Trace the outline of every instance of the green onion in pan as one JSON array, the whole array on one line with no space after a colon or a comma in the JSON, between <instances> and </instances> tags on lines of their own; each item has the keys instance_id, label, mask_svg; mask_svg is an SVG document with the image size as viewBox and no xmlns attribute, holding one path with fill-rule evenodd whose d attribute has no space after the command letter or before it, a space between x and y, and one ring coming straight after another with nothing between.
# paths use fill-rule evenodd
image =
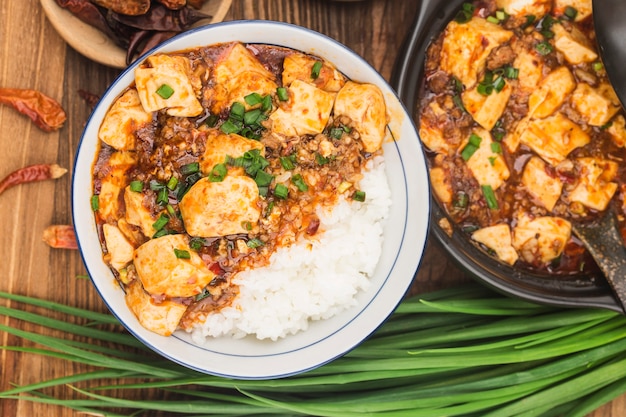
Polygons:
<instances>
[{"instance_id":1,"label":"green onion in pan","mask_svg":"<svg viewBox=\"0 0 626 417\"><path fill-rule=\"evenodd\" d=\"M276 91L278 99L281 101L288 101L289 98L287 88L283 87L278 87Z\"/></svg>"},{"instance_id":2,"label":"green onion in pan","mask_svg":"<svg viewBox=\"0 0 626 417\"><path fill-rule=\"evenodd\" d=\"M144 185L143 181L135 180L133 181L131 181L129 185L130 190L134 192L139 192L139 193L143 191Z\"/></svg>"},{"instance_id":3,"label":"green onion in pan","mask_svg":"<svg viewBox=\"0 0 626 417\"><path fill-rule=\"evenodd\" d=\"M161 214L159 218L158 218L156 222L154 222L152 226L154 230L158 231L162 230L169 221L169 217L165 214Z\"/></svg>"},{"instance_id":4,"label":"green onion in pan","mask_svg":"<svg viewBox=\"0 0 626 417\"><path fill-rule=\"evenodd\" d=\"M262 103L263 101L263 97L258 93L252 93L244 97L244 101L250 106L255 106Z\"/></svg>"},{"instance_id":5,"label":"green onion in pan","mask_svg":"<svg viewBox=\"0 0 626 417\"><path fill-rule=\"evenodd\" d=\"M95 194L91 197L90 201L91 207L94 212L98 210L99 208L99 195Z\"/></svg>"},{"instance_id":6,"label":"green onion in pan","mask_svg":"<svg viewBox=\"0 0 626 417\"><path fill-rule=\"evenodd\" d=\"M275 187L274 191L274 195L278 198L282 199L286 199L288 196L288 187L283 184L277 184Z\"/></svg>"},{"instance_id":7,"label":"green onion in pan","mask_svg":"<svg viewBox=\"0 0 626 417\"><path fill-rule=\"evenodd\" d=\"M225 178L227 174L228 170L225 164L216 164L211 171L208 178L210 182L222 182Z\"/></svg>"},{"instance_id":8,"label":"green onion in pan","mask_svg":"<svg viewBox=\"0 0 626 417\"><path fill-rule=\"evenodd\" d=\"M198 162L194 162L181 166L180 170L181 174L186 175L196 173L200 171L200 167Z\"/></svg>"},{"instance_id":9,"label":"green onion in pan","mask_svg":"<svg viewBox=\"0 0 626 417\"><path fill-rule=\"evenodd\" d=\"M292 176L291 181L298 189L299 191L304 192L308 191L308 186L304 181L303 177L299 174L295 174L297 175Z\"/></svg>"},{"instance_id":10,"label":"green onion in pan","mask_svg":"<svg viewBox=\"0 0 626 417\"><path fill-rule=\"evenodd\" d=\"M191 257L191 255L189 251L175 248L174 247L174 251L176 258L181 259L190 259Z\"/></svg>"},{"instance_id":11,"label":"green onion in pan","mask_svg":"<svg viewBox=\"0 0 626 417\"><path fill-rule=\"evenodd\" d=\"M174 190L175 190L178 184L178 180L176 177L172 176L169 180L166 186L167 186L167 188L173 191Z\"/></svg>"},{"instance_id":12,"label":"green onion in pan","mask_svg":"<svg viewBox=\"0 0 626 417\"><path fill-rule=\"evenodd\" d=\"M264 245L264 242L257 238L252 238L254 239L250 239L247 243L247 246L251 248L256 248L260 247Z\"/></svg>"},{"instance_id":13,"label":"green onion in pan","mask_svg":"<svg viewBox=\"0 0 626 417\"><path fill-rule=\"evenodd\" d=\"M284 157L280 157L280 162L283 169L288 170L292 170L296 167L294 163L295 157L292 155Z\"/></svg>"},{"instance_id":14,"label":"green onion in pan","mask_svg":"<svg viewBox=\"0 0 626 417\"><path fill-rule=\"evenodd\" d=\"M311 71L311 78L315 80L316 79L319 77L321 69L322 69L322 62L320 61L316 61L313 65Z\"/></svg>"},{"instance_id":15,"label":"green onion in pan","mask_svg":"<svg viewBox=\"0 0 626 417\"><path fill-rule=\"evenodd\" d=\"M481 188L486 201L489 208L495 210L499 208L498 202L493 189L490 185L482 185Z\"/></svg>"},{"instance_id":16,"label":"green onion in pan","mask_svg":"<svg viewBox=\"0 0 626 417\"><path fill-rule=\"evenodd\" d=\"M352 198L356 201L363 202L365 201L366 197L366 192L364 191L358 190L356 191L355 191Z\"/></svg>"}]
</instances>

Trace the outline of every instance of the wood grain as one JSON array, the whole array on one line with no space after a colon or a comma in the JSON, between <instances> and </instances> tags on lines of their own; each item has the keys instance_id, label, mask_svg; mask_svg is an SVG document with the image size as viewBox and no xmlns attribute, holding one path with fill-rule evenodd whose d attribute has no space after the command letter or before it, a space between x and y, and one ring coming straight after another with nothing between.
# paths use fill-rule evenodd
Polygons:
<instances>
[{"instance_id":1,"label":"wood grain","mask_svg":"<svg viewBox=\"0 0 626 417\"><path fill-rule=\"evenodd\" d=\"M79 96L80 90L100 95L120 71L87 60L66 45L46 19L37 0L0 1L0 87L36 88L60 101L68 114L66 125L57 133L45 133L37 129L28 119L7 106L0 106L0 178L16 169L30 164L55 162L71 170L75 151L78 145L83 127L90 113L90 107ZM0 256L4 272L0 278L0 291L30 295L97 311L107 311L85 275L85 270L78 252L50 249L42 241L42 231L49 224L71 224L70 174L58 180L35 183L10 189L0 196ZM266 19L294 23L316 30L348 45L389 79L396 58L419 3L411 1L373 0L358 2L336 2L324 0L235 0L225 20L248 19ZM79 365L68 365L61 361L2 350L0 354L0 391L16 384L26 384L83 370ZM469 280L444 254L442 249L432 242L428 246L413 292L423 292ZM0 404L0 417L66 417L80 414L59 408L22 401L2 400ZM592 413L593 417L620 417L626 414L626 395ZM25 343L0 331L0 345L19 345ZM32 327L0 316L0 324L26 328ZM67 393L66 389L60 388L47 394ZM139 392L136 396L147 396L150 392Z\"/></svg>"}]
</instances>

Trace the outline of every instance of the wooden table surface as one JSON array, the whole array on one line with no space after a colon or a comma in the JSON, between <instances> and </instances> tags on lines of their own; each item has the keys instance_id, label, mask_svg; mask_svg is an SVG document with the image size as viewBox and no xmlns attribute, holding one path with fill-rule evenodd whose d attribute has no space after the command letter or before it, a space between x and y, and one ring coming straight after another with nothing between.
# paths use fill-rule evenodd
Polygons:
<instances>
[{"instance_id":1,"label":"wooden table surface","mask_svg":"<svg viewBox=\"0 0 626 417\"><path fill-rule=\"evenodd\" d=\"M7 106L0 106L0 177L26 165L42 163L56 163L71 170L82 129L91 109L79 95L80 89L99 96L120 71L97 64L79 55L61 39L50 24L37 0L3 1L0 6L0 87L37 89L58 100L67 112L68 120L62 129L54 133L42 132L24 116ZM50 224L71 224L70 190L71 174L58 180L34 183L10 189L0 196L0 258L4 272L0 277L0 291L39 297L97 311L107 311L88 279L84 279L85 270L78 251L51 249L42 241L42 231ZM411 0L368 0L360 2L335 2L326 0L234 0L226 20L259 18L290 22L317 30L346 44L367 60L388 80L405 35L411 26L419 2ZM77 365L67 367L66 362L0 350L0 390L8 389L12 384L23 385L81 370ZM416 277L415 289L421 293L470 279L457 270L434 243L429 243L422 266ZM26 417L37 416L56 417L78 415L68 410L24 401L0 400L0 417ZM593 417L620 417L626 415L626 394L593 413ZM17 345L21 341L0 331L0 345ZM6 325L15 323L2 316L0 322Z\"/></svg>"}]
</instances>

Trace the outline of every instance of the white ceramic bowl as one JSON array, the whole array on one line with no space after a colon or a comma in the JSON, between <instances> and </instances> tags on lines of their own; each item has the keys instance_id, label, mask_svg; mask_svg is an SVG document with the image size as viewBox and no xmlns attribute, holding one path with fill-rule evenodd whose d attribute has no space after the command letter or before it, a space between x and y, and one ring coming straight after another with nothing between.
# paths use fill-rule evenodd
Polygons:
<instances>
[{"instance_id":1,"label":"white ceramic bowl","mask_svg":"<svg viewBox=\"0 0 626 417\"><path fill-rule=\"evenodd\" d=\"M82 257L92 281L110 310L133 335L159 354L192 369L211 374L244 379L262 379L289 376L318 367L348 352L375 331L394 310L409 288L422 257L427 237L429 216L429 185L425 160L412 119L382 76L363 59L343 45L321 34L289 24L264 21L246 21L221 23L192 30L170 40L152 52L170 52L199 46L233 41L279 45L317 55L335 64L338 69L353 80L376 84L383 92L391 119L388 125L396 141L384 144L386 167L392 194L392 208L385 228L383 251L369 290L358 295L358 305L326 320L313 322L309 329L275 342L258 340L252 337L243 339L217 338L201 347L193 343L187 333L179 331L170 337L163 337L144 329L127 307L121 290L103 259L90 202L92 191L92 168L98 145L97 132L103 117L114 100L134 79L134 69L141 59L124 71L106 92L87 123L76 155L72 186L73 219Z\"/></svg>"}]
</instances>

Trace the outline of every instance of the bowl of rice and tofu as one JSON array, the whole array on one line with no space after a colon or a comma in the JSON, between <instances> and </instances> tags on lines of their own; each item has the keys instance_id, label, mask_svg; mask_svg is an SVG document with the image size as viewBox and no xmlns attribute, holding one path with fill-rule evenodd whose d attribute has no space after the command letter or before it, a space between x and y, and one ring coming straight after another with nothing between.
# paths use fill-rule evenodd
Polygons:
<instances>
[{"instance_id":1,"label":"bowl of rice and tofu","mask_svg":"<svg viewBox=\"0 0 626 417\"><path fill-rule=\"evenodd\" d=\"M73 216L81 253L93 283L113 314L142 342L169 359L202 372L236 378L258 379L288 376L314 368L344 354L370 335L392 312L410 286L423 252L428 229L429 204L420 197L429 193L426 164L413 121L384 79L356 53L321 34L292 25L265 21L227 22L195 29L164 43L126 69L105 93L87 124L77 153L73 183Z\"/></svg>"},{"instance_id":2,"label":"bowl of rice and tofu","mask_svg":"<svg viewBox=\"0 0 626 417\"><path fill-rule=\"evenodd\" d=\"M433 232L456 261L477 278L505 292L537 302L567 306L595 306L621 311L620 306L595 262L573 231L573 225L594 221L607 213L616 215L622 236L626 236L626 218L624 168L626 130L624 111L606 73L595 37L591 0L520 0L458 1L446 3L434 0L427 2L412 35L415 42L400 64L403 72L397 90L416 118L420 137L426 151L433 194ZM412 82L406 81L411 74L418 74Z\"/></svg>"}]
</instances>

